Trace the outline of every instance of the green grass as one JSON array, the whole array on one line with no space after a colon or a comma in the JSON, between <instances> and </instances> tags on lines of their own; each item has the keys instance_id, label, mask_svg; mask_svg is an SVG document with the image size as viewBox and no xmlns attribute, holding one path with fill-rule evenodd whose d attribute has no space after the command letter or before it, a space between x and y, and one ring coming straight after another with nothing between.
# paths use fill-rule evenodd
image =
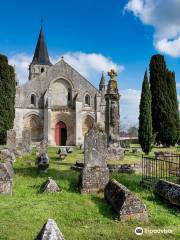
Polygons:
<instances>
[{"instance_id":1,"label":"green grass","mask_svg":"<svg viewBox=\"0 0 180 240\"><path fill-rule=\"evenodd\" d=\"M157 234L140 236L141 239L151 239L155 240L166 239L178 239L178 228L180 225L180 214L176 208L170 207L166 204L161 202L151 191L140 186L139 184L141 176L134 174L111 174L111 178L115 178L139 196L147 206L149 220L149 224L143 224L136 221L132 221L124 223L118 221L117 217L112 208L104 199L102 195L80 195L78 187L78 181L79 173L70 169L71 164L79 159L83 159L83 155L81 150L77 149L71 154L69 154L65 161L60 162L55 148L49 148L50 166L47 174L43 173L38 173L35 164L35 153L30 156L25 156L14 164L15 176L12 196L0 196L0 240L30 240L34 239L44 223L48 218L52 218L56 221L66 240L100 240L102 239L119 240L140 239L134 233L135 227L140 226L151 229L164 228L174 229L174 234L170 235L159 235ZM62 189L62 193L47 194L43 194L39 192L40 187L49 176L53 177ZM128 162L139 160L141 154L134 156L130 154L124 161Z\"/></svg>"}]
</instances>

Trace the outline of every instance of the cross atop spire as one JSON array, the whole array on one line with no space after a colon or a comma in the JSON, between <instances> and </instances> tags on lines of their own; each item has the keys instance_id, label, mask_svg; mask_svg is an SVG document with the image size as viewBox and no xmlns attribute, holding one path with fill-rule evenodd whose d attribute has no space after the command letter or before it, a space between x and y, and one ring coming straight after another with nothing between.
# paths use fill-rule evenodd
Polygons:
<instances>
[{"instance_id":1,"label":"cross atop spire","mask_svg":"<svg viewBox=\"0 0 180 240\"><path fill-rule=\"evenodd\" d=\"M47 48L44 36L43 27L42 29L43 20L41 20L41 27L39 36L36 47L33 59L31 64L44 65L52 65L50 61Z\"/></svg>"}]
</instances>

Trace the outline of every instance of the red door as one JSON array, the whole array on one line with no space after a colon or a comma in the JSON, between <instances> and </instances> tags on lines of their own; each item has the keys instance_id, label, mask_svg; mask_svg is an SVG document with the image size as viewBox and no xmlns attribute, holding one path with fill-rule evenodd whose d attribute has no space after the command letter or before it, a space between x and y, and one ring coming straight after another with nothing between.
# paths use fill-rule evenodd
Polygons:
<instances>
[{"instance_id":1,"label":"red door","mask_svg":"<svg viewBox=\"0 0 180 240\"><path fill-rule=\"evenodd\" d=\"M55 139L56 145L61 146L65 146L66 144L67 137L67 133L66 126L64 122L61 121L57 123L55 127Z\"/></svg>"}]
</instances>

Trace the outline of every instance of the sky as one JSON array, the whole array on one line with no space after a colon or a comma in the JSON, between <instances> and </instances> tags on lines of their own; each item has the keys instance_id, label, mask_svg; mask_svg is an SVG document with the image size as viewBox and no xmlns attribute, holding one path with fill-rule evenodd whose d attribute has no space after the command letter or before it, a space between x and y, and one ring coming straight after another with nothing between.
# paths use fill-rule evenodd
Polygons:
<instances>
[{"instance_id":1,"label":"sky","mask_svg":"<svg viewBox=\"0 0 180 240\"><path fill-rule=\"evenodd\" d=\"M64 59L96 86L98 86L102 71L108 72L111 68L115 68L118 73L118 81L121 98L121 124L123 129L138 124L139 104L142 83L145 70L148 69L151 56L158 53L163 54L169 69L175 71L176 77L178 96L180 101L180 4L179 0L87 0L58 0L44 1L32 0L28 3L23 0L9 1L2 1L1 5L0 24L1 33L0 36L0 53L7 55L9 59L10 64L15 65L17 76L21 83L26 83L28 74L28 66L32 59L38 36L41 24L41 18L43 18L43 27L50 57L52 62L56 63L63 54ZM108 82L108 76L106 78Z\"/></svg>"}]
</instances>

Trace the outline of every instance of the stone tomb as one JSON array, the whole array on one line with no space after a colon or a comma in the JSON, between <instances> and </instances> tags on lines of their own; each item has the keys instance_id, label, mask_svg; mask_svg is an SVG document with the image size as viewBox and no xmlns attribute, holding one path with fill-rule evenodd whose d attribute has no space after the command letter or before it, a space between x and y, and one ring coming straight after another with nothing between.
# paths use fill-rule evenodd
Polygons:
<instances>
[{"instance_id":1,"label":"stone tomb","mask_svg":"<svg viewBox=\"0 0 180 240\"><path fill-rule=\"evenodd\" d=\"M156 183L155 188L155 193L159 196L166 201L167 201L171 204L176 205L174 206L180 207L180 185L178 184L173 183L165 180L160 180Z\"/></svg>"},{"instance_id":2,"label":"stone tomb","mask_svg":"<svg viewBox=\"0 0 180 240\"><path fill-rule=\"evenodd\" d=\"M123 185L113 179L114 180L110 180L106 187L104 191L104 195L105 199L109 202L117 213L120 220L125 221L133 219L140 220L146 222L148 221L148 216L146 211L146 207L143 202L128 189Z\"/></svg>"},{"instance_id":3,"label":"stone tomb","mask_svg":"<svg viewBox=\"0 0 180 240\"><path fill-rule=\"evenodd\" d=\"M82 171L80 179L81 193L94 193L98 192L103 191L105 187L109 180L109 171L107 167L106 161L106 157L107 139L106 134L96 126L92 126L94 127L85 135L84 147L85 147L84 163L84 167Z\"/></svg>"},{"instance_id":4,"label":"stone tomb","mask_svg":"<svg viewBox=\"0 0 180 240\"><path fill-rule=\"evenodd\" d=\"M35 240L65 240L63 235L59 229L56 223L53 219L48 219L46 223L44 225L37 237L36 236Z\"/></svg>"},{"instance_id":5,"label":"stone tomb","mask_svg":"<svg viewBox=\"0 0 180 240\"><path fill-rule=\"evenodd\" d=\"M4 163L0 163L0 194L8 195L12 195L12 185L14 172L12 166L12 164L8 162Z\"/></svg>"}]
</instances>

